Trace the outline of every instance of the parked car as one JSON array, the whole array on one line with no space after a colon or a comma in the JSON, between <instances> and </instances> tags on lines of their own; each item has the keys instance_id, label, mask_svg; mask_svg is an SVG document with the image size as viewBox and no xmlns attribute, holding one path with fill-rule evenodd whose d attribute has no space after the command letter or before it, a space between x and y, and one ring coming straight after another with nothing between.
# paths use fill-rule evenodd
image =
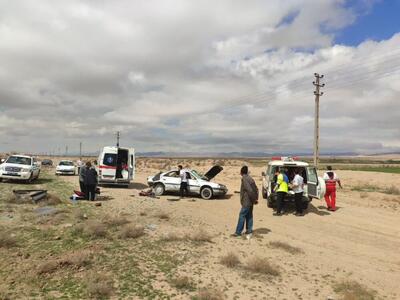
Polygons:
<instances>
[{"instance_id":1,"label":"parked car","mask_svg":"<svg viewBox=\"0 0 400 300\"><path fill-rule=\"evenodd\" d=\"M53 161L49 159L43 159L41 163L42 166L51 166L53 165Z\"/></svg>"},{"instance_id":2,"label":"parked car","mask_svg":"<svg viewBox=\"0 0 400 300\"><path fill-rule=\"evenodd\" d=\"M73 161L67 160L61 160L58 165L57 165L55 174L58 175L75 175L76 173L76 167Z\"/></svg>"},{"instance_id":3,"label":"parked car","mask_svg":"<svg viewBox=\"0 0 400 300\"><path fill-rule=\"evenodd\" d=\"M127 187L131 181L135 176L135 150L132 148L126 148L120 147L110 146L108 147L104 147L100 152L98 159L97 174L98 172L98 180L99 184L105 184L118 185Z\"/></svg>"},{"instance_id":4,"label":"parked car","mask_svg":"<svg viewBox=\"0 0 400 300\"><path fill-rule=\"evenodd\" d=\"M224 169L220 166L214 166L204 175L202 175L195 170L185 169L186 173L187 173L189 193L193 195L200 195L204 199L210 199L216 196L222 196L226 194L228 190L225 185L212 182L210 181ZM166 192L179 192L181 180L178 169L174 169L166 172L156 174L155 176L149 176L147 180L149 186L153 187L154 192L158 197Z\"/></svg>"},{"instance_id":5,"label":"parked car","mask_svg":"<svg viewBox=\"0 0 400 300\"><path fill-rule=\"evenodd\" d=\"M262 173L262 192L263 198L267 200L268 207L275 207L276 198L276 194L273 190L276 183L276 178L275 173L277 169L285 172L289 179L289 181L292 181L294 174L294 169L298 169L304 180L303 208L307 210L309 203L314 198L321 199L324 197L326 188L325 186L325 182L322 178L318 177L316 169L314 166L310 166L308 163L300 161L290 157L273 157L271 161L267 164L266 171ZM290 188L284 200L287 202L294 201L294 193Z\"/></svg>"},{"instance_id":6,"label":"parked car","mask_svg":"<svg viewBox=\"0 0 400 300\"><path fill-rule=\"evenodd\" d=\"M39 177L40 171L40 165L35 158L31 156L21 155L10 155L0 166L0 181L4 179L22 180L24 181L31 182Z\"/></svg>"}]
</instances>

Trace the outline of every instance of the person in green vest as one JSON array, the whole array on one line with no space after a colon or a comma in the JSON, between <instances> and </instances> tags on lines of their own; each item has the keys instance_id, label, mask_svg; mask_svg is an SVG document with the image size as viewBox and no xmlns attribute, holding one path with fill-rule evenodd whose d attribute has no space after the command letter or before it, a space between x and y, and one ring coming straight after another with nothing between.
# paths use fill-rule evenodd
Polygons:
<instances>
[{"instance_id":1,"label":"person in green vest","mask_svg":"<svg viewBox=\"0 0 400 300\"><path fill-rule=\"evenodd\" d=\"M282 214L282 210L284 205L284 201L285 197L288 192L288 185L289 181L287 176L284 171L279 168L276 169L275 175L277 179L276 184L274 190L275 193L276 191L276 205L277 203L276 212L272 215L277 216L281 216Z\"/></svg>"}]
</instances>

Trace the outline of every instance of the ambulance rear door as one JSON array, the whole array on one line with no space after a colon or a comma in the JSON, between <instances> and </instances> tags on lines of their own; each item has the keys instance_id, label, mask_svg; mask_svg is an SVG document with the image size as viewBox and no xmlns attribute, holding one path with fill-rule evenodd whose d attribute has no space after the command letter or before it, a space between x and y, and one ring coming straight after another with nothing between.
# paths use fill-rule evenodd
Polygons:
<instances>
[{"instance_id":1,"label":"ambulance rear door","mask_svg":"<svg viewBox=\"0 0 400 300\"><path fill-rule=\"evenodd\" d=\"M133 148L129 148L128 166L129 170L129 180L133 180L135 176L135 163L136 165L135 156L135 149Z\"/></svg>"}]
</instances>

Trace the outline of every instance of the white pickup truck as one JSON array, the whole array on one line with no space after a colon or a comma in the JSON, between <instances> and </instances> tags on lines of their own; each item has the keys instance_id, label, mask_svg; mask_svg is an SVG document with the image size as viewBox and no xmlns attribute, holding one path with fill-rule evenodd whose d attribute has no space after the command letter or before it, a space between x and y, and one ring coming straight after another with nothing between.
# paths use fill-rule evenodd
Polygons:
<instances>
[{"instance_id":1,"label":"white pickup truck","mask_svg":"<svg viewBox=\"0 0 400 300\"><path fill-rule=\"evenodd\" d=\"M39 177L40 171L40 165L34 157L25 155L10 155L0 166L0 181L5 179L18 180L24 181L31 182Z\"/></svg>"}]
</instances>

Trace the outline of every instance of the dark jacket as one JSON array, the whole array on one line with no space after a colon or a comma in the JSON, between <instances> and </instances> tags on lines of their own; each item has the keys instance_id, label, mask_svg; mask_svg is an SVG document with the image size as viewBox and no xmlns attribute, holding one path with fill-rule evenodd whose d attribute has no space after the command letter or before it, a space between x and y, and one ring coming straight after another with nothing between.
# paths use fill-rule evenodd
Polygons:
<instances>
[{"instance_id":1,"label":"dark jacket","mask_svg":"<svg viewBox=\"0 0 400 300\"><path fill-rule=\"evenodd\" d=\"M86 169L88 168L86 168L84 180L84 184L87 185L97 185L97 173L95 169L93 168Z\"/></svg>"},{"instance_id":2,"label":"dark jacket","mask_svg":"<svg viewBox=\"0 0 400 300\"><path fill-rule=\"evenodd\" d=\"M240 196L240 200L242 207L249 207L253 206L258 199L258 189L255 182L251 176L247 175L243 175L241 181Z\"/></svg>"}]
</instances>

